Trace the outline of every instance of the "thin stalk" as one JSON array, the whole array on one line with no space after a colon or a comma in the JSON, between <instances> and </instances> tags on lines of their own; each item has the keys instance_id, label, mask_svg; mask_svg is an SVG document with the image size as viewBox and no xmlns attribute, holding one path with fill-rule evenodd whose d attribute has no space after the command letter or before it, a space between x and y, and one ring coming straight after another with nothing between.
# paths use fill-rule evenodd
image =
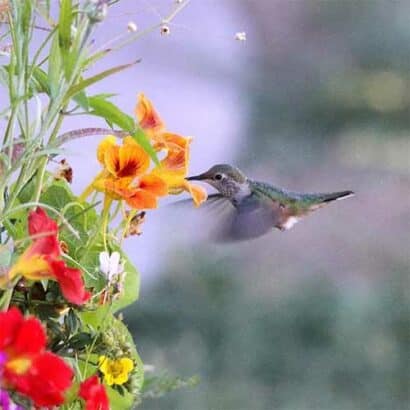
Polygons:
<instances>
[{"instance_id":1,"label":"thin stalk","mask_svg":"<svg viewBox=\"0 0 410 410\"><path fill-rule=\"evenodd\" d=\"M48 158L47 156L45 157L40 159L39 169L39 173L36 182L34 192L34 201L37 202L39 201L44 178L47 164L48 162ZM58 117L57 121L50 137L49 142L52 142L56 137L62 124L64 117L61 113Z\"/></svg>"}]
</instances>

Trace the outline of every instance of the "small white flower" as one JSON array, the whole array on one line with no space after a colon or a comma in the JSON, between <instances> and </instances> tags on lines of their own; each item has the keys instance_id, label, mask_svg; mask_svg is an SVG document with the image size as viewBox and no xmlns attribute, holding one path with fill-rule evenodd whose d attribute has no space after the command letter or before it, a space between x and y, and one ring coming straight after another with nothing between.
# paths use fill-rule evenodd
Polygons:
<instances>
[{"instance_id":1,"label":"small white flower","mask_svg":"<svg viewBox=\"0 0 410 410\"><path fill-rule=\"evenodd\" d=\"M122 263L120 263L120 256L119 252L114 252L110 255L105 250L99 254L100 270L105 276L110 283L116 280L123 272L124 267Z\"/></svg>"},{"instance_id":2,"label":"small white flower","mask_svg":"<svg viewBox=\"0 0 410 410\"><path fill-rule=\"evenodd\" d=\"M240 41L246 41L246 32L237 32L235 35L235 40Z\"/></svg>"},{"instance_id":3,"label":"small white flower","mask_svg":"<svg viewBox=\"0 0 410 410\"><path fill-rule=\"evenodd\" d=\"M130 21L127 26L128 31L131 32L136 32L138 28L137 27L136 23L132 21Z\"/></svg>"}]
</instances>

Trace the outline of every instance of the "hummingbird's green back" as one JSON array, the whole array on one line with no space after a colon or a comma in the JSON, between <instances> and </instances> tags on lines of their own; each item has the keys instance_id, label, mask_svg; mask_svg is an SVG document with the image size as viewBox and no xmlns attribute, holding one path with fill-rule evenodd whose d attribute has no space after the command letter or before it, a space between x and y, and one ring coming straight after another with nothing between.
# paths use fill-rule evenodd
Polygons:
<instances>
[{"instance_id":1,"label":"hummingbird's green back","mask_svg":"<svg viewBox=\"0 0 410 410\"><path fill-rule=\"evenodd\" d=\"M353 195L352 191L344 191L329 193L298 193L275 187L267 183L257 181L249 180L249 183L253 192L263 200L269 201L269 200L278 202L297 214L303 213L315 209L319 206L328 202L344 198Z\"/></svg>"}]
</instances>

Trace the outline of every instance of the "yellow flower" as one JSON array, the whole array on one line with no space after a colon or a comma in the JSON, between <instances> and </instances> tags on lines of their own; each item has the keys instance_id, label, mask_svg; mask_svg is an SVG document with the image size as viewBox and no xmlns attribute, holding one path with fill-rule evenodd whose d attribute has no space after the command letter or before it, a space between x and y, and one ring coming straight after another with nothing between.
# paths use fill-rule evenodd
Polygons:
<instances>
[{"instance_id":1,"label":"yellow flower","mask_svg":"<svg viewBox=\"0 0 410 410\"><path fill-rule=\"evenodd\" d=\"M127 382L129 378L129 373L134 369L134 364L132 360L126 357L117 359L111 359L106 356L99 356L99 369L103 374L105 383L112 387L113 384L117 385L121 385Z\"/></svg>"}]
</instances>

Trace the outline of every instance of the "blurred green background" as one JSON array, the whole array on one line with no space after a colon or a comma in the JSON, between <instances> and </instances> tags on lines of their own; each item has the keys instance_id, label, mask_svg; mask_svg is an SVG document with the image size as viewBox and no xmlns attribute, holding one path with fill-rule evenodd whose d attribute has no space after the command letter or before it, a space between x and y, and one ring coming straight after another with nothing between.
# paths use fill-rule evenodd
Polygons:
<instances>
[{"instance_id":1,"label":"blurred green background","mask_svg":"<svg viewBox=\"0 0 410 410\"><path fill-rule=\"evenodd\" d=\"M217 2L205 0L200 3L210 11L202 17L208 22L223 9L224 18L238 20L238 31L247 31L246 55L236 67L236 75L228 80L238 89L243 125L233 148L225 156L253 176L294 190L309 191L355 190L358 196L319 211L287 233L275 232L259 240L233 246L215 246L190 239L178 241L168 239L167 257L163 259L154 278L148 280L142 272L142 289L140 301L125 311L125 318L135 336L142 359L157 370L168 369L169 374L187 377L198 375L202 381L197 387L177 390L161 398L144 400L141 409L212 410L399 410L410 409L410 240L410 2L381 0L227 1ZM204 59L200 48L190 50L192 70L222 83L228 79L220 65ZM200 31L200 26L182 17L179 21ZM198 5L193 1L186 11L195 15ZM144 235L132 245L143 248ZM191 230L202 229L198 218ZM210 134L208 144L218 144ZM234 66L238 63L233 59L224 63ZM219 125L211 123L210 132Z\"/></svg>"}]
</instances>

